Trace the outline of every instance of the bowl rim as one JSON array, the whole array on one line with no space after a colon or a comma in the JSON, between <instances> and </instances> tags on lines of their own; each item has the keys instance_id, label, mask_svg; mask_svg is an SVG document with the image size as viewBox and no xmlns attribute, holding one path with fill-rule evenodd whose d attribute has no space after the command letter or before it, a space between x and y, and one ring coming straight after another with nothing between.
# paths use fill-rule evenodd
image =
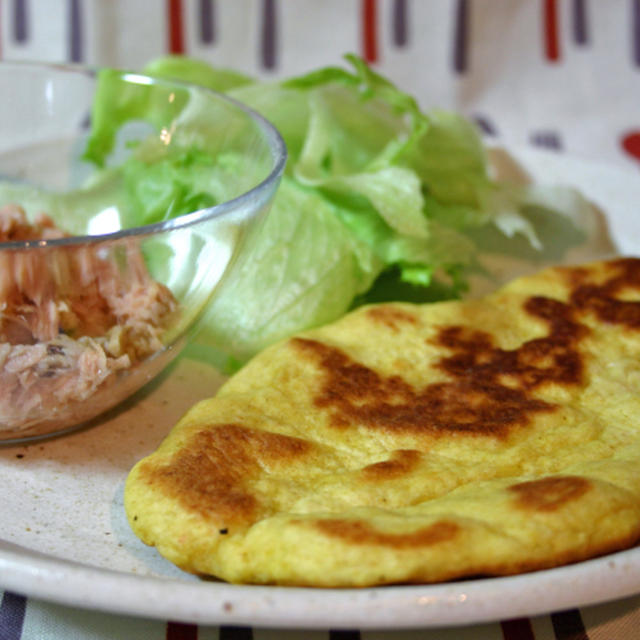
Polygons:
<instances>
[{"instance_id":1,"label":"bowl rim","mask_svg":"<svg viewBox=\"0 0 640 640\"><path fill-rule=\"evenodd\" d=\"M155 223L122 229L108 233L65 236L61 238L0 242L0 250L43 249L56 247L75 246L110 242L137 236L152 235L192 226L211 219L219 218L252 202L257 209L268 202L282 175L288 158L287 146L279 131L270 121L255 110L238 100L226 94L198 84L164 78L122 68L115 68L122 76L137 79L139 84L159 84L180 87L191 91L195 90L210 94L244 112L255 122L263 133L269 149L273 165L266 177L247 191L229 200L173 218ZM93 67L85 64L23 61L10 61L2 60L0 64L0 69L14 67L18 69L51 70L64 73L85 75L94 78L103 67Z\"/></svg>"}]
</instances>

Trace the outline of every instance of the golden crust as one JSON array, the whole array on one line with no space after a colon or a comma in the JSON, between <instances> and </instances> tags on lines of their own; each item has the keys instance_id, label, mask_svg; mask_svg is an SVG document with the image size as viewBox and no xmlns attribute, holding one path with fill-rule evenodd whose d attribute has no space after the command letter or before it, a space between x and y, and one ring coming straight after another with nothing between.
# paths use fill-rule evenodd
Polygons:
<instances>
[{"instance_id":1,"label":"golden crust","mask_svg":"<svg viewBox=\"0 0 640 640\"><path fill-rule=\"evenodd\" d=\"M134 532L182 568L236 582L342 587L411 582L432 582L479 575L502 575L556 566L628 547L640 539L640 260L631 258L549 270L517 280L483 300L424 305L390 304L362 308L329 326L307 332L266 350L226 383L216 397L196 405L176 426L157 452L137 464L126 481L125 504Z\"/></svg>"}]
</instances>

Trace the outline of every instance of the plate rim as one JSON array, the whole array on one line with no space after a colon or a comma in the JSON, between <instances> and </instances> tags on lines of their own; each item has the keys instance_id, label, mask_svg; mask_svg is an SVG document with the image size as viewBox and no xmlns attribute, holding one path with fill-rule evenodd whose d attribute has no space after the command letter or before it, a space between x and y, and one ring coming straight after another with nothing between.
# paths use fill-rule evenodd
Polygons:
<instances>
[{"instance_id":1,"label":"plate rim","mask_svg":"<svg viewBox=\"0 0 640 640\"><path fill-rule=\"evenodd\" d=\"M254 627L304 629L355 628L364 630L451 627L492 622L521 617L532 617L553 611L599 604L635 595L640 592L640 546L565 566L510 576L482 578L427 585L395 585L365 588L331 589L230 584L222 582L190 581L169 577L144 576L46 556L0 540L0 572L4 588L10 591L61 605L124 615L205 625L250 625ZM99 594L91 589L98 577L104 590ZM589 593L580 596L580 587L589 581ZM107 603L103 597L105 586L114 596ZM167 600L180 604L168 611Z\"/></svg>"}]
</instances>

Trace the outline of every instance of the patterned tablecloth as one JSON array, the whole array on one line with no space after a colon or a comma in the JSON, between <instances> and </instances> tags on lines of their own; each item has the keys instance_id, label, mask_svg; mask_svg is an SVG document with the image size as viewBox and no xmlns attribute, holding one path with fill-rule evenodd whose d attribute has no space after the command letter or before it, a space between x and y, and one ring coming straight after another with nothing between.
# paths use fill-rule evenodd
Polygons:
<instances>
[{"instance_id":1,"label":"patterned tablecloth","mask_svg":"<svg viewBox=\"0 0 640 640\"><path fill-rule=\"evenodd\" d=\"M73 609L5 592L0 605L0 639L5 640L239 640L632 640L640 637L640 596L591 607L554 612L548 615L499 621L477 625L430 629L386 630L327 629L323 630L262 628L245 626L201 626L180 622L152 620L85 610Z\"/></svg>"},{"instance_id":2,"label":"patterned tablecloth","mask_svg":"<svg viewBox=\"0 0 640 640\"><path fill-rule=\"evenodd\" d=\"M511 146L532 145L634 171L640 169L640 0L322 0L39 0L0 0L0 59L72 62L139 69L152 58L169 52L184 53L268 79L283 77L329 64L340 64L342 54L355 51L424 105L456 109L476 122L489 141ZM640 597L534 617L442 629L384 631L332 630L286 630L243 627L204 627L178 621L151 620L70 608L0 591L0 640L113 638L124 639L293 639L300 638L421 640L450 639L563 640L640 638Z\"/></svg>"}]
</instances>

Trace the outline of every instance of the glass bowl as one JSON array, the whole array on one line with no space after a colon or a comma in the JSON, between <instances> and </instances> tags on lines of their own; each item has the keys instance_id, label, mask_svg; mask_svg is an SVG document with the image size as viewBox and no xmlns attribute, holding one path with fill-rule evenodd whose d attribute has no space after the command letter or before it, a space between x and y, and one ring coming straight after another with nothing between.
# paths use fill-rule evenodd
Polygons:
<instances>
[{"instance_id":1,"label":"glass bowl","mask_svg":"<svg viewBox=\"0 0 640 640\"><path fill-rule=\"evenodd\" d=\"M80 426L124 400L159 373L177 355L190 336L241 247L247 231L268 208L279 183L286 160L285 144L273 126L248 108L208 89L126 72L29 63L0 63L0 84L6 97L0 104L0 441L11 442L49 435Z\"/></svg>"}]
</instances>

